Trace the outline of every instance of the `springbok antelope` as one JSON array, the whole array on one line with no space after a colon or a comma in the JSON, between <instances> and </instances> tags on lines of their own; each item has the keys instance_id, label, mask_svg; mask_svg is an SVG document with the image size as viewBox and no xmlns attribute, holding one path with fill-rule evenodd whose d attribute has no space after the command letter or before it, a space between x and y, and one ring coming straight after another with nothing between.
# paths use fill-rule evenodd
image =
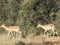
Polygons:
<instances>
[{"instance_id":1,"label":"springbok antelope","mask_svg":"<svg viewBox=\"0 0 60 45\"><path fill-rule=\"evenodd\" d=\"M38 24L37 27L38 29L39 27L45 30L44 32L44 36L45 34L48 30L51 30L53 33L53 35L56 33L58 37L58 33L54 31L56 30L56 29L54 24L50 24L44 25Z\"/></svg>"},{"instance_id":2,"label":"springbok antelope","mask_svg":"<svg viewBox=\"0 0 60 45\"><path fill-rule=\"evenodd\" d=\"M6 27L4 24L0 26L1 27L2 27L6 30L8 31L8 37L11 32L11 35L13 31L20 33L20 37L21 35L21 31L18 30L20 30L19 26L12 26Z\"/></svg>"}]
</instances>

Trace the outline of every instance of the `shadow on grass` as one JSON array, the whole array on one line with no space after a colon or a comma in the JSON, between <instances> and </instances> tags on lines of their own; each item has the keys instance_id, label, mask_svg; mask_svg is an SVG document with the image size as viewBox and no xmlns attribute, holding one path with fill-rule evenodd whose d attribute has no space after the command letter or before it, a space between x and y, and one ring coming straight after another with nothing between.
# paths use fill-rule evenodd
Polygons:
<instances>
[{"instance_id":1,"label":"shadow on grass","mask_svg":"<svg viewBox=\"0 0 60 45\"><path fill-rule=\"evenodd\" d=\"M58 42L49 42L48 40L48 42L36 43L31 43L25 44L24 42L20 41L18 41L20 42L15 45L58 45L60 43Z\"/></svg>"},{"instance_id":2,"label":"shadow on grass","mask_svg":"<svg viewBox=\"0 0 60 45\"><path fill-rule=\"evenodd\" d=\"M17 43L15 44L17 45L26 45L24 42L20 41Z\"/></svg>"}]
</instances>

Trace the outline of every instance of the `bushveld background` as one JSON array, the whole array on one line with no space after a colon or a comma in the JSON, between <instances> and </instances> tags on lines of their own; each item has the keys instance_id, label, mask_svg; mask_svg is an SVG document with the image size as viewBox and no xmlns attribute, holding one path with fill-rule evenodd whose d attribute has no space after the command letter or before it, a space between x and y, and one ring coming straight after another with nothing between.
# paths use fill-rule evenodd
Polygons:
<instances>
[{"instance_id":1,"label":"bushveld background","mask_svg":"<svg viewBox=\"0 0 60 45\"><path fill-rule=\"evenodd\" d=\"M16 33L17 37L14 35L14 37L7 38L7 33L8 33L4 28L0 28L0 45L60 45L60 37L59 37L56 36L52 37L54 36L49 37L45 36L44 38L43 34L44 30L40 28L36 28L37 24L40 23L43 25L45 24L49 24L50 23L55 24L57 29L56 29L59 35L60 36L60 0L0 0L0 25L5 24L3 25L10 26L14 25L12 26L16 25L20 26L20 30L25 33L22 34L22 38L19 38L18 34L15 32L12 33Z\"/></svg>"}]
</instances>

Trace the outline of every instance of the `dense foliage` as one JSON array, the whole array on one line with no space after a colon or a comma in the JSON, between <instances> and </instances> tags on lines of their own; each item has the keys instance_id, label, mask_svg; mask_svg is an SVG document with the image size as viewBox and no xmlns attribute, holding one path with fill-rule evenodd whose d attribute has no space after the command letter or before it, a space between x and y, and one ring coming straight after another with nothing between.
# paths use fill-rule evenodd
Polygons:
<instances>
[{"instance_id":1,"label":"dense foliage","mask_svg":"<svg viewBox=\"0 0 60 45\"><path fill-rule=\"evenodd\" d=\"M58 7L55 0L0 0L0 24L14 25L18 25L21 26L22 29L25 30L33 31L33 33L35 29L36 31L36 27L37 23L47 24L48 23L53 23L53 21L55 21L57 16L56 13L58 11Z\"/></svg>"}]
</instances>

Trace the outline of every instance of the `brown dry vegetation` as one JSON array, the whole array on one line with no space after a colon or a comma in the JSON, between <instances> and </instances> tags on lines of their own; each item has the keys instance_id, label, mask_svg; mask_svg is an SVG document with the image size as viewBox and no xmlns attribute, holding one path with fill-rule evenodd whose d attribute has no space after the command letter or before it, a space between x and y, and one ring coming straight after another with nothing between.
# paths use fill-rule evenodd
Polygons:
<instances>
[{"instance_id":1,"label":"brown dry vegetation","mask_svg":"<svg viewBox=\"0 0 60 45\"><path fill-rule=\"evenodd\" d=\"M54 37L42 36L36 36L32 37L22 38L16 37L18 38L12 37L14 38L8 38L6 34L3 35L2 33L0 36L0 45L60 45L60 37Z\"/></svg>"}]
</instances>

